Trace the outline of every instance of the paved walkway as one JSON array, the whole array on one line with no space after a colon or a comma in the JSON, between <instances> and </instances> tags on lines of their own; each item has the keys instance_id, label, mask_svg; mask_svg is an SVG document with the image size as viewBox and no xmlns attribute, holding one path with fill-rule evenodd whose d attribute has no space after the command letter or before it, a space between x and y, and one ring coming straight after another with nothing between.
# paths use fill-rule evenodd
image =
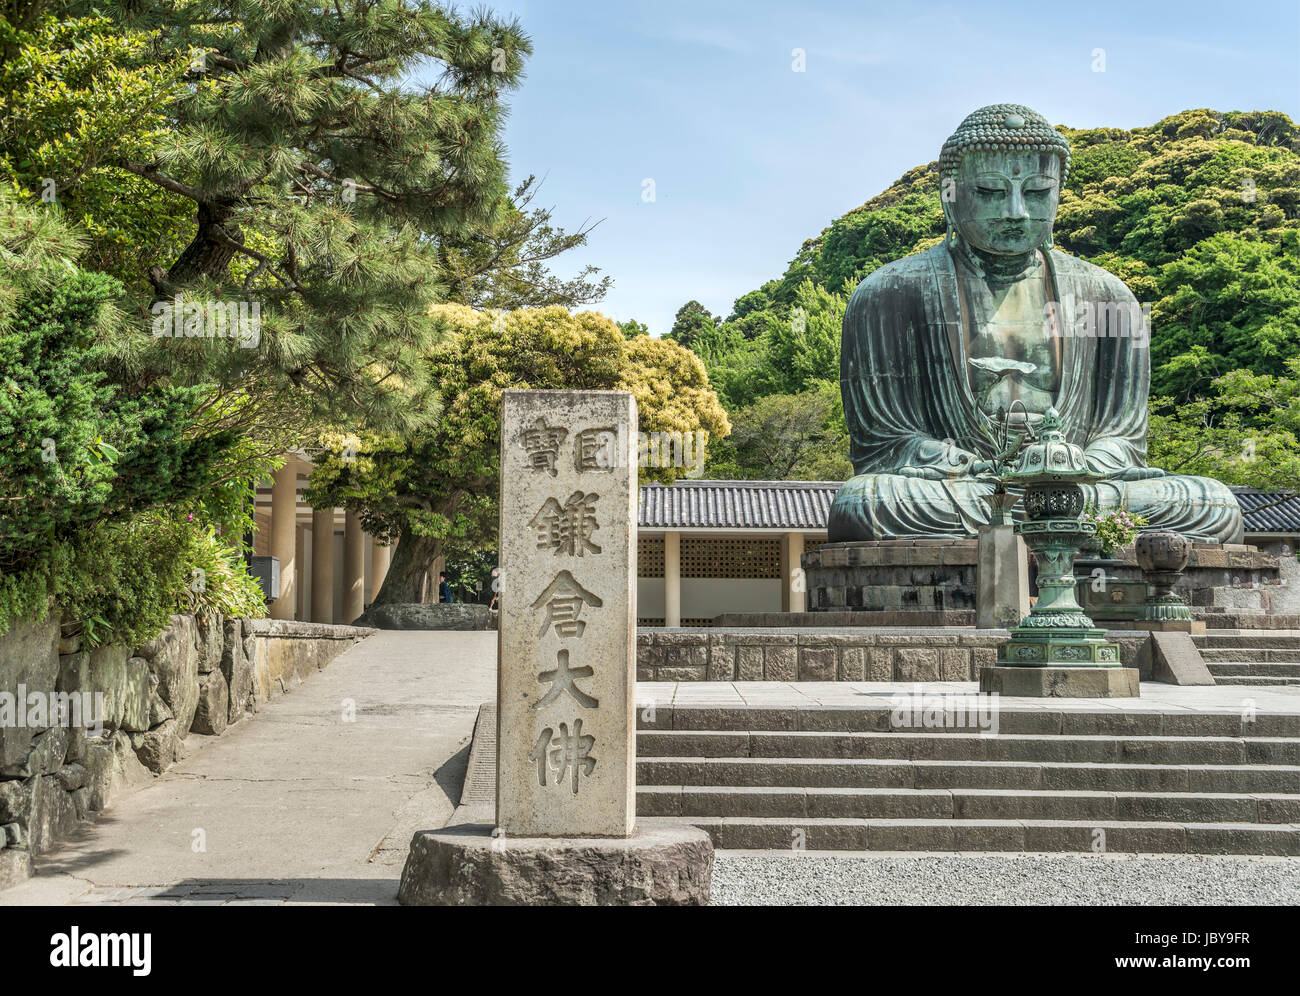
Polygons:
<instances>
[{"instance_id":1,"label":"paved walkway","mask_svg":"<svg viewBox=\"0 0 1300 996\"><path fill-rule=\"evenodd\" d=\"M444 825L457 800L477 708L495 695L495 633L385 632L372 636L220 738L189 737L185 744L194 752L148 786L121 796L77 839L37 860L37 877L0 895L0 905L122 902L172 904L395 903L398 880L413 830ZM343 721L345 700L355 701L355 722Z\"/></svg>"},{"instance_id":2,"label":"paved walkway","mask_svg":"<svg viewBox=\"0 0 1300 996\"><path fill-rule=\"evenodd\" d=\"M336 903L393 904L409 840L414 830L444 825L451 818L468 762L470 737L479 705L495 697L495 633L383 632L351 649L302 685L218 738L189 737L191 755L149 786L123 795L75 840L37 860L38 877L0 895L0 905L76 903L246 905ZM719 856L716 902L801 902L781 881L812 886L802 898L822 902L863 901L862 890L832 887L854 860L854 882L884 860L916 868L929 895L953 897L941 884L970 874L976 884L1006 877L1005 855L953 855L931 868L928 855L789 855L728 853ZM891 696L916 690L906 683L638 683L638 708L649 705L829 708L890 708ZM1247 699L1259 713L1300 713L1300 688L1183 688L1145 683L1140 700L1008 700L1005 708L1240 712ZM1224 859L1209 878L1230 866L1264 878L1257 902L1295 901L1297 859ZM1046 856L1065 896L1112 867L1083 856ZM1147 882L1207 877L1205 858L1153 865L1135 886L1150 901L1166 894ZM974 695L973 683L926 683L925 695ZM1022 861L1014 870L1040 890L1047 871ZM920 893L884 891L876 901L913 902ZM355 702L355 722L343 721L346 700ZM891 863L883 874L891 880L899 874Z\"/></svg>"}]
</instances>

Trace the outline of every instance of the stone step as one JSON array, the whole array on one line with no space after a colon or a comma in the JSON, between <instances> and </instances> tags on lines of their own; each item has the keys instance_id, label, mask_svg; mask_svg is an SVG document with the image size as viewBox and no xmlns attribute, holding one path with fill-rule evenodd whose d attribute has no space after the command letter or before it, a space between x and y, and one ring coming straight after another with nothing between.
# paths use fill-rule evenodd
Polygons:
<instances>
[{"instance_id":1,"label":"stone step","mask_svg":"<svg viewBox=\"0 0 1300 996\"><path fill-rule=\"evenodd\" d=\"M1268 613L1259 609L1247 610L1237 610L1219 606L1192 606L1193 616L1206 624L1208 629L1243 630L1259 631L1264 630L1293 630L1300 629L1300 615Z\"/></svg>"},{"instance_id":2,"label":"stone step","mask_svg":"<svg viewBox=\"0 0 1300 996\"><path fill-rule=\"evenodd\" d=\"M972 717L949 710L919 710L909 716L899 716L891 709L889 698L860 706L678 706L638 703L637 721L639 730L678 731L889 733L913 731L945 735L979 732L979 725ZM1259 713L1247 721L1239 711L1201 712L1116 709L1102 710L1045 707L1033 709L998 708L996 716L998 735L1233 737L1300 737L1300 701L1295 713Z\"/></svg>"},{"instance_id":3,"label":"stone step","mask_svg":"<svg viewBox=\"0 0 1300 996\"><path fill-rule=\"evenodd\" d=\"M1228 675L1222 676L1214 675L1216 684L1220 686L1239 685L1272 686L1280 686L1300 684L1300 677L1255 676L1251 675Z\"/></svg>"},{"instance_id":4,"label":"stone step","mask_svg":"<svg viewBox=\"0 0 1300 996\"><path fill-rule=\"evenodd\" d=\"M1114 792L1272 793L1290 794L1300 792L1300 766L1275 764L1163 764L841 758L639 757L636 764L637 785L851 788L1072 790Z\"/></svg>"},{"instance_id":5,"label":"stone step","mask_svg":"<svg viewBox=\"0 0 1300 996\"><path fill-rule=\"evenodd\" d=\"M942 733L918 732L870 733L709 731L642 731L637 734L637 757L766 758L848 758L871 759L1013 761L1118 762L1149 764L1276 764L1300 765L1300 738L1150 737L1031 735L988 736L976 733Z\"/></svg>"},{"instance_id":6,"label":"stone step","mask_svg":"<svg viewBox=\"0 0 1300 996\"><path fill-rule=\"evenodd\" d=\"M1292 650L1229 647L1208 647L1201 650L1202 657L1207 662L1237 662L1283 664L1289 664L1300 667L1300 649Z\"/></svg>"},{"instance_id":7,"label":"stone step","mask_svg":"<svg viewBox=\"0 0 1300 996\"><path fill-rule=\"evenodd\" d=\"M1212 674L1269 676L1284 677L1300 677L1300 664L1256 662L1232 661L1214 661L1206 663Z\"/></svg>"},{"instance_id":8,"label":"stone step","mask_svg":"<svg viewBox=\"0 0 1300 996\"><path fill-rule=\"evenodd\" d=\"M1232 648L1243 649L1286 650L1300 650L1300 635L1274 634L1258 631L1251 633L1232 632L1228 633L1209 633L1192 637L1197 646L1207 649Z\"/></svg>"},{"instance_id":9,"label":"stone step","mask_svg":"<svg viewBox=\"0 0 1300 996\"><path fill-rule=\"evenodd\" d=\"M1135 822L1064 820L854 819L850 818L668 817L665 822L678 822L705 828L718 848L787 850L986 851L1300 855L1300 826L1245 823Z\"/></svg>"},{"instance_id":10,"label":"stone step","mask_svg":"<svg viewBox=\"0 0 1300 996\"><path fill-rule=\"evenodd\" d=\"M664 786L639 786L637 794L637 813L642 816L895 819L1026 820L1088 820L1287 824L1300 822L1300 795L1273 794L1173 793L951 789L827 788L747 786Z\"/></svg>"}]
</instances>

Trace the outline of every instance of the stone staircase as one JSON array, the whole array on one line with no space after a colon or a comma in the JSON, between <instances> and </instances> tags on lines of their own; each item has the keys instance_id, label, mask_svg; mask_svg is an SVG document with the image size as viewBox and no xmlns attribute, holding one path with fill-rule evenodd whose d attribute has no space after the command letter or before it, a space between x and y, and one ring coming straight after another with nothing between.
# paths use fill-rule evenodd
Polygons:
<instances>
[{"instance_id":1,"label":"stone staircase","mask_svg":"<svg viewBox=\"0 0 1300 996\"><path fill-rule=\"evenodd\" d=\"M642 714L637 740L638 814L694 824L710 831L717 847L753 849L1116 852L1300 855L1300 698L1295 714L1258 714L1252 723L1231 712L1164 711L1124 712L1113 709L1001 710L998 736L945 728L892 728L889 710L877 706L824 710L716 706L661 709L649 723Z\"/></svg>"},{"instance_id":2,"label":"stone staircase","mask_svg":"<svg viewBox=\"0 0 1300 996\"><path fill-rule=\"evenodd\" d=\"M1193 638L1218 685L1300 685L1300 633L1211 633Z\"/></svg>"}]
</instances>

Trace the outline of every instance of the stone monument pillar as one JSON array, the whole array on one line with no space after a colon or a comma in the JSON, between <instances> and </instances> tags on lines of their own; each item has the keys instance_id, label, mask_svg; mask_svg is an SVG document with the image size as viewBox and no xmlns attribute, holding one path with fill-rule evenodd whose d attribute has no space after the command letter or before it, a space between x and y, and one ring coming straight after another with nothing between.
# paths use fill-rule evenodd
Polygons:
<instances>
[{"instance_id":1,"label":"stone monument pillar","mask_svg":"<svg viewBox=\"0 0 1300 996\"><path fill-rule=\"evenodd\" d=\"M635 398L626 392L511 391L504 392L501 453L500 556L502 570L499 628L497 825L508 836L590 835L627 837L635 823L634 726L637 469Z\"/></svg>"},{"instance_id":2,"label":"stone monument pillar","mask_svg":"<svg viewBox=\"0 0 1300 996\"><path fill-rule=\"evenodd\" d=\"M398 894L404 905L704 904L708 899L713 856L711 837L699 828L635 818L635 750L636 528L638 486L636 401L630 393L607 391L503 391L500 451L500 605L498 649L496 825L467 824L414 834Z\"/></svg>"},{"instance_id":3,"label":"stone monument pillar","mask_svg":"<svg viewBox=\"0 0 1300 996\"><path fill-rule=\"evenodd\" d=\"M1017 534L1012 523L983 525L979 527L977 546L977 596L976 627L980 629L1011 629L1030 613L1027 550L1023 539Z\"/></svg>"}]
</instances>

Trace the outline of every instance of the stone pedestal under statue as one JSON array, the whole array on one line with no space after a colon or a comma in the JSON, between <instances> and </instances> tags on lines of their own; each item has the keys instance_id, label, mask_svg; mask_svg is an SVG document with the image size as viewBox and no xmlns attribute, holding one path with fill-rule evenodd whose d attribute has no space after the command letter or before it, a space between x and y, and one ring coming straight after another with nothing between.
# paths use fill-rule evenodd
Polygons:
<instances>
[{"instance_id":1,"label":"stone pedestal under statue","mask_svg":"<svg viewBox=\"0 0 1300 996\"><path fill-rule=\"evenodd\" d=\"M862 613L875 626L977 626L979 552L977 539L913 538L823 544L803 554L809 612ZM1175 590L1188 602L1196 619L1213 613L1270 612L1274 592L1281 592L1277 556L1243 544L1196 543ZM1077 599L1089 616L1106 628L1162 628L1135 624L1144 604L1147 585L1131 545L1107 560L1085 555L1076 561Z\"/></svg>"},{"instance_id":2,"label":"stone pedestal under statue","mask_svg":"<svg viewBox=\"0 0 1300 996\"><path fill-rule=\"evenodd\" d=\"M879 625L974 626L977 597L977 540L934 537L824 544L802 555L807 588L807 611L871 613Z\"/></svg>"}]
</instances>

